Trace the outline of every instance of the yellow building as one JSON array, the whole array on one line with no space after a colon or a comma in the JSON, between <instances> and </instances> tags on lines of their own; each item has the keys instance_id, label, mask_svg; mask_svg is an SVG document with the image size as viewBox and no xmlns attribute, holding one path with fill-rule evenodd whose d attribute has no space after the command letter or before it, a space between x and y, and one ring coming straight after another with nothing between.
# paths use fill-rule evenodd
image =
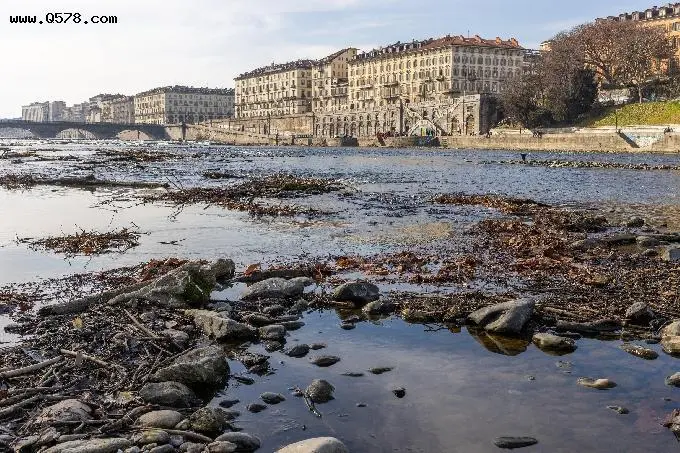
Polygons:
<instances>
[{"instance_id":1,"label":"yellow building","mask_svg":"<svg viewBox=\"0 0 680 453\"><path fill-rule=\"evenodd\" d=\"M449 35L441 38L395 44L359 54L349 62L349 109L374 110L387 105L403 102L411 103L424 102L447 102L463 94L484 93L497 93L501 91L506 80L523 73L523 60L525 51L514 38L507 41L499 39L487 40L477 36L470 38Z\"/></svg>"},{"instance_id":2,"label":"yellow building","mask_svg":"<svg viewBox=\"0 0 680 453\"><path fill-rule=\"evenodd\" d=\"M357 56L357 49L353 48L346 48L318 61L314 64L312 77L313 81L313 89L312 110L316 113L320 112L343 111L349 109L348 98L349 77L348 63Z\"/></svg>"},{"instance_id":3,"label":"yellow building","mask_svg":"<svg viewBox=\"0 0 680 453\"><path fill-rule=\"evenodd\" d=\"M660 27L665 31L669 39L671 46L674 50L674 57L669 60L666 70L670 73L676 74L680 72L680 3L670 4L663 6L649 8L643 11L636 11L629 13L623 13L617 16L611 16L606 19L619 20L639 21L643 26Z\"/></svg>"},{"instance_id":4,"label":"yellow building","mask_svg":"<svg viewBox=\"0 0 680 453\"><path fill-rule=\"evenodd\" d=\"M315 62L311 60L300 60L292 62L264 67L242 74L235 79L235 110L237 118L259 117L287 115L306 113L311 110L312 90L312 70Z\"/></svg>"},{"instance_id":5,"label":"yellow building","mask_svg":"<svg viewBox=\"0 0 680 453\"><path fill-rule=\"evenodd\" d=\"M134 95L134 123L159 124L198 123L212 120L233 117L234 109L234 89L220 89L198 88L182 86L169 86L154 89Z\"/></svg>"}]
</instances>

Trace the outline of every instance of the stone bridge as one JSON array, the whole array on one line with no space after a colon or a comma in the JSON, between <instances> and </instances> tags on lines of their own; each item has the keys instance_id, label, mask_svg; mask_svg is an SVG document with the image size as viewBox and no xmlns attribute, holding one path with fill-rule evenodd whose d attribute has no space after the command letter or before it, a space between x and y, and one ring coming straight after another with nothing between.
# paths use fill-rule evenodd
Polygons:
<instances>
[{"instance_id":1,"label":"stone bridge","mask_svg":"<svg viewBox=\"0 0 680 453\"><path fill-rule=\"evenodd\" d=\"M94 139L165 140L170 138L164 126L151 124L130 124L96 123L56 122L31 122L19 120L0 121L0 138L6 137L13 138L45 138Z\"/></svg>"}]
</instances>

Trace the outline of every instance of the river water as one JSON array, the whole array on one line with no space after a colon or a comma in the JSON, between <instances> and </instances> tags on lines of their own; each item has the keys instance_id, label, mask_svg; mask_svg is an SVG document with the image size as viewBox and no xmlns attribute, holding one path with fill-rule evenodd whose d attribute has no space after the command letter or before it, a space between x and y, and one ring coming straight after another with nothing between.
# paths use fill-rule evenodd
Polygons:
<instances>
[{"instance_id":1,"label":"river water","mask_svg":"<svg viewBox=\"0 0 680 453\"><path fill-rule=\"evenodd\" d=\"M641 215L653 225L680 231L680 172L511 165L504 162L520 159L516 153L497 151L457 151L227 147L157 143L25 141L0 141L14 152L33 150L47 159L74 155L74 160L0 159L0 174L28 173L52 176L95 176L101 179L167 182L176 187L214 186L277 172L336 179L349 188L342 192L284 201L317 208L330 213L319 218L254 219L246 213L229 211L215 206L191 205L180 208L162 203L142 204L133 195L143 189L108 189L86 190L45 186L24 190L0 190L0 285L32 281L135 264L154 258L233 258L239 270L251 263L285 262L303 258L374 253L418 247L455 247L464 241L464 230L478 221L498 214L488 209L468 206L435 207L426 201L437 193L459 192L527 197L544 203L598 210L613 219ZM304 328L290 333L287 344L322 342L329 344L322 352L342 357L339 363L325 370L276 352L268 354L275 373L248 386L232 382L215 400L239 398L235 409L243 412L236 425L263 439L263 451L272 451L282 444L319 435L333 435L343 440L353 452L496 452L492 439L498 436L534 436L540 441L527 452L670 452L679 450L673 434L659 425L664 416L680 405L678 390L664 385L664 377L680 370L676 359L661 353L656 361L644 361L619 350L620 341L579 340L577 352L563 357L550 356L530 345L523 345L514 357L491 351L482 340L463 329L459 332L408 324L396 317L360 323L354 331L341 330L338 313L325 311L306 314ZM16 238L39 238L93 229L103 231L122 226L142 231L140 245L122 254L68 258L30 248ZM680 165L676 155L532 153L529 160L599 161L623 164ZM319 407L322 419L308 412L303 401L292 396L287 388L307 385L315 378L328 379L336 388L334 401ZM126 148L171 152L174 157L157 162L113 161L97 151ZM287 400L258 414L247 413L244 407L265 390L286 394ZM585 389L575 383L580 376L607 377L619 384L609 392ZM345 371L364 371L373 366L395 367L390 373L353 378L340 375ZM231 172L237 179L215 181L201 177L205 171ZM606 408L610 405L625 406L631 413L622 416ZM406 396L399 400L390 391L397 386L406 388ZM232 373L244 371L240 363L232 362Z\"/></svg>"}]
</instances>

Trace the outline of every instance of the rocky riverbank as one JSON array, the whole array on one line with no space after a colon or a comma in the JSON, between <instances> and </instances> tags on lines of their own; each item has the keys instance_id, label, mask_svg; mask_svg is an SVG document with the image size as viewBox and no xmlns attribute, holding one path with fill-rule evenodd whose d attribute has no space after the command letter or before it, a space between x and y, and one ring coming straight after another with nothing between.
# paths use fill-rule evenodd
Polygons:
<instances>
[{"instance_id":1,"label":"rocky riverbank","mask_svg":"<svg viewBox=\"0 0 680 453\"><path fill-rule=\"evenodd\" d=\"M631 388L622 372L574 366L568 359L553 363L552 355L584 362L595 338L617 341L616 353L635 363L659 365L680 354L680 298L677 291L680 267L680 235L643 211L614 218L609 210L581 210L504 195L427 188L415 194L368 192L350 188L357 180L333 173L248 172L246 167L213 165L185 170L196 177L173 178L166 189L143 186L164 181L159 175L146 182L138 175L70 176L68 169L37 177L30 171L11 173L1 183L15 192L43 185L93 189L116 180L114 194L145 209L214 207L221 216L240 220L195 241L192 250L178 248L184 236L153 237L169 248L149 247L154 228L82 230L75 234L50 233L14 241L11 246L28 253L96 261L111 252L124 261L108 268L176 252L192 259L158 259L135 266L0 287L0 311L13 319L0 360L0 447L23 452L207 452L268 450L301 451L360 451L365 441L375 448L377 440L338 429L337 421L390 420L382 414L403 411L401 420L421 420L415 409L445 393L456 394L449 381L429 394L416 388L419 381L431 384L423 370L448 367L449 348L441 354L447 359L407 366L394 355L382 360L389 347L380 344L369 357L361 354L368 330L385 324L380 334L392 341L403 341L389 332L394 324L417 332L470 333L456 338L455 348L468 341L479 356L522 355L533 368L536 353L549 362L549 371L525 368L520 358L515 363L523 382L552 382L577 369L566 384L587 395L610 394ZM87 174L101 162L151 172L148 162L166 163L206 157L195 153L154 155L143 150L95 153L78 174ZM268 260L241 253L239 247L215 246L216 235L230 235L243 224L254 224L269 235L257 249L268 248ZM529 423L481 440L501 448L520 448L542 443L541 432L531 432ZM618 397L601 405L609 417L645 411ZM429 360L429 338L416 345L408 339L393 349ZM303 238L299 248L271 245L268 239L290 229ZM334 225L324 240L307 247L311 224ZM680 381L676 375L647 366L653 381L675 387ZM172 229L188 238L217 217L201 217L195 224ZM489 380L478 384L487 392L494 384L496 369L476 369ZM266 422L295 434L264 438ZM511 404L503 398L519 394L512 381L496 403ZM667 170L668 165L631 167L621 162L617 168ZM33 163L40 155L26 153L12 157ZM666 425L680 433L677 413ZM360 247L347 246L357 234L362 234ZM82 192L61 188L57 193L71 195ZM347 240L332 248L340 234ZM302 445L284 445L308 437ZM314 320L327 317L322 329Z\"/></svg>"},{"instance_id":2,"label":"rocky riverbank","mask_svg":"<svg viewBox=\"0 0 680 453\"><path fill-rule=\"evenodd\" d=\"M322 353L325 344L287 344L288 334L304 325L303 313L316 308L332 307L343 313L343 328L349 329L366 320L398 314L415 323L443 323L450 328L464 325L490 350L513 356L532 343L549 354L564 355L576 350L581 336L616 336L632 340L661 341L665 353L680 354L680 321L670 323L675 307L653 308L642 299L630 305L622 302L616 307L626 311L622 316L601 319L602 313L509 294L494 296L459 294L435 303L427 297L380 292L380 286L363 280L331 285L331 292L317 290L328 286L327 276L316 267L280 269L274 274L252 267L236 274L234 263L225 259L210 263L173 260L125 270L125 285L110 284L95 294L87 294L91 281L83 279L75 286L83 296L44 306L35 312L15 310L16 323L5 330L23 335L20 345L4 349L0 362L3 389L0 401L1 443L18 452L74 453L79 452L216 452L255 451L261 444L257 437L239 429L240 413L229 409L229 400L219 407L205 404L229 381L252 382L252 376L269 374L269 356L251 351L251 345L261 345L268 351L282 351L292 359L305 360L318 367L331 367L344 358ZM250 404L246 409L254 414L290 398L300 398L312 413L323 418L323 404L333 398L333 383L315 379L305 388L292 388L289 396L267 391L261 395L261 402ZM279 452L347 452L340 440L329 438L314 439L281 448ZM245 279L251 284L232 300L213 300L211 293ZM516 448L537 443L538 439L500 437L493 442L501 448ZM608 390L617 384L606 377L578 379L580 386ZM600 230L601 221L581 218L565 224L576 230ZM655 360L654 352L632 342L623 350L642 359ZM234 374L227 360L241 361L248 373ZM392 392L398 399L407 396L407 388L395 387ZM368 371L377 375L391 371L390 367L375 367ZM519 203L526 215L527 202L506 202L514 210ZM529 209L546 209L531 202ZM594 287L610 284L599 280ZM583 242L571 248L583 250Z\"/></svg>"}]
</instances>

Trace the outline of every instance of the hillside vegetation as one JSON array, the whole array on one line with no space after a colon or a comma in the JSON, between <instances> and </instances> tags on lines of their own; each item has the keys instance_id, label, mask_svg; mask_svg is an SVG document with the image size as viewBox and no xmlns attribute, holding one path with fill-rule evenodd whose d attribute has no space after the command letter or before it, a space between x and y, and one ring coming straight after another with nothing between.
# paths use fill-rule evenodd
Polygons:
<instances>
[{"instance_id":1,"label":"hillside vegetation","mask_svg":"<svg viewBox=\"0 0 680 453\"><path fill-rule=\"evenodd\" d=\"M657 125L680 124L680 101L668 101L666 102L648 102L641 104L637 103L622 106L610 107L597 116L585 120L582 125L587 127L610 126L615 126L618 117L618 126L633 125Z\"/></svg>"}]
</instances>

